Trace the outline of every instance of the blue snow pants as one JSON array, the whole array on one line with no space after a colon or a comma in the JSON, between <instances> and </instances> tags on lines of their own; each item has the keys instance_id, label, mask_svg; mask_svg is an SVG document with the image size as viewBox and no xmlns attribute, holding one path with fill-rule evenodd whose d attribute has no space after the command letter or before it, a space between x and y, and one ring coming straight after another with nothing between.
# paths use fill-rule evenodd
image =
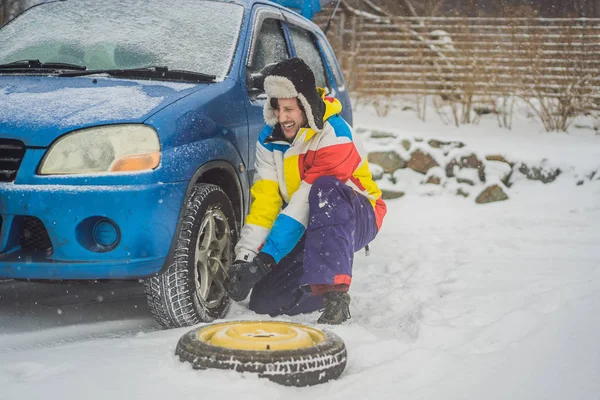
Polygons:
<instances>
[{"instance_id":1,"label":"blue snow pants","mask_svg":"<svg viewBox=\"0 0 600 400\"><path fill-rule=\"evenodd\" d=\"M334 177L326 176L318 178L313 184L309 196L309 218L306 232L294 249L279 262L272 271L254 286L250 299L249 308L259 314L280 315L293 315L312 312L323 308L323 295L313 295L310 285L333 285L343 281L349 285L352 274L352 268L354 253L363 248L374 239L377 233L377 228L374 211L370 201Z\"/></svg>"}]
</instances>

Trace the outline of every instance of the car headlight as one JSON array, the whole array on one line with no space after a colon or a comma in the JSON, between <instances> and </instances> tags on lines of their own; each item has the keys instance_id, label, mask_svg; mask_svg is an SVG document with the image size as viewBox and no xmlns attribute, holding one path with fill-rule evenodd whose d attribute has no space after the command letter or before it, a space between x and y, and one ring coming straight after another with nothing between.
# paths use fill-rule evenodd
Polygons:
<instances>
[{"instance_id":1,"label":"car headlight","mask_svg":"<svg viewBox=\"0 0 600 400\"><path fill-rule=\"evenodd\" d=\"M158 166L161 158L159 138L155 130L148 126L139 124L125 124L86 128L66 135L57 140L50 148L41 163L39 173L43 175L58 174L99 174L151 170Z\"/></svg>"}]
</instances>

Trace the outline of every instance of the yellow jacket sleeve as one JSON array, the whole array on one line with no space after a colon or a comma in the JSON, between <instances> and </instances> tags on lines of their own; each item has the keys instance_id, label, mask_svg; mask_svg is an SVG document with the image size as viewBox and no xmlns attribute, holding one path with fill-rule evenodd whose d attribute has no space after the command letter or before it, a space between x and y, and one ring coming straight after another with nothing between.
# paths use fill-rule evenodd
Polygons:
<instances>
[{"instance_id":1,"label":"yellow jacket sleeve","mask_svg":"<svg viewBox=\"0 0 600 400\"><path fill-rule=\"evenodd\" d=\"M267 126L261 133L257 144L255 167L256 171L254 182L251 188L251 206L235 250L237 260L244 260L249 261L258 253L282 208L283 200L280 193L275 162L273 154L273 146L263 144L264 140L270 135L272 128Z\"/></svg>"}]
</instances>

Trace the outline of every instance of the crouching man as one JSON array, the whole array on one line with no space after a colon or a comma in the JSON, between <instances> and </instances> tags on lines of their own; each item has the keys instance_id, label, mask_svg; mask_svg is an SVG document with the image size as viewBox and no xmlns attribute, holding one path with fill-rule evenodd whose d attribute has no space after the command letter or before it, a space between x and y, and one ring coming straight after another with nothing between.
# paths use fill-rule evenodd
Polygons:
<instances>
[{"instance_id":1,"label":"crouching man","mask_svg":"<svg viewBox=\"0 0 600 400\"><path fill-rule=\"evenodd\" d=\"M386 206L381 197L381 192L372 178L367 161L355 144L353 129L340 117L341 104L337 99L325 96L324 90L316 87L314 74L299 57L282 61L273 67L265 78L264 85L267 98L264 108L265 127L260 134L256 148L256 177L251 189L252 203L235 250L236 259L229 271L228 293L234 301L244 300L252 290L248 308L256 312L273 316L298 314L324 310L317 322L325 324L339 324L350 318L350 297L348 293L352 278L353 255L376 237L386 213Z\"/></svg>"}]
</instances>

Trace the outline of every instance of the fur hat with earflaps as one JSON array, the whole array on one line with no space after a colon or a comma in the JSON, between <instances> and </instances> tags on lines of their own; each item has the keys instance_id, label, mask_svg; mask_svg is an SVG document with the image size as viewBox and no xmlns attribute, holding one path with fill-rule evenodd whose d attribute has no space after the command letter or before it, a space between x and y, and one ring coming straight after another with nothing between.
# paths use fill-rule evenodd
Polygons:
<instances>
[{"instance_id":1,"label":"fur hat with earflaps","mask_svg":"<svg viewBox=\"0 0 600 400\"><path fill-rule=\"evenodd\" d=\"M264 106L263 112L265 121L268 125L273 126L277 124L278 120L271 105L271 98L298 98L305 112L310 128L316 131L321 131L323 128L323 118L325 111L325 105L317 90L314 75L308 65L301 58L291 58L280 62L272 67L269 71L264 81L264 86L265 92L268 98Z\"/></svg>"}]
</instances>

